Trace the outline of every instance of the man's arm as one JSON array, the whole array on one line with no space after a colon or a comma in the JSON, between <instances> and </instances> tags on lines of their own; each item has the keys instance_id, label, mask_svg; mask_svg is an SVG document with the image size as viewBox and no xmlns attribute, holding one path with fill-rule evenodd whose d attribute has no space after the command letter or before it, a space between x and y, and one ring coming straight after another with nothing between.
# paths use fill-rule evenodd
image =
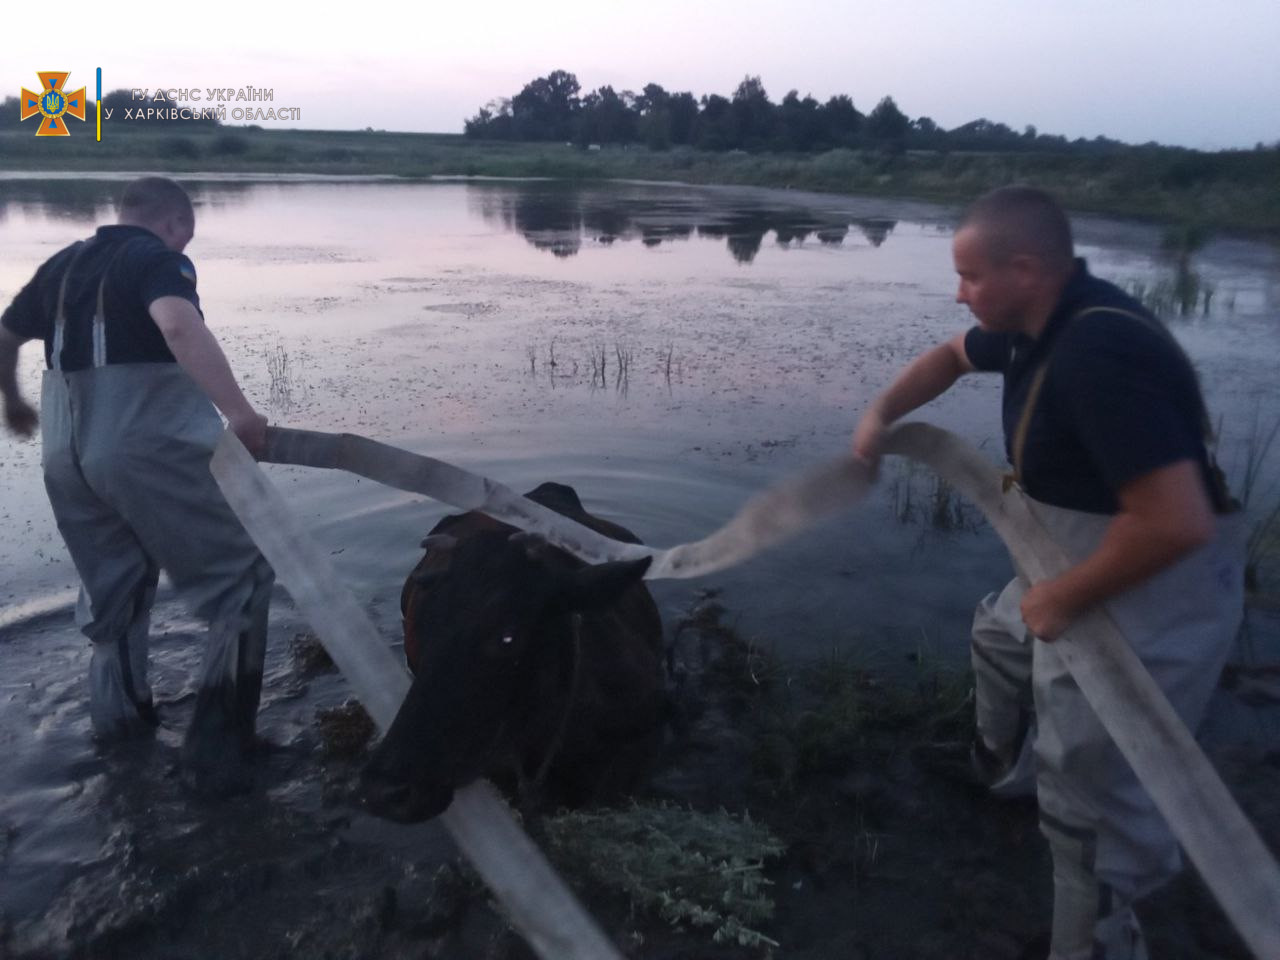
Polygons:
<instances>
[{"instance_id":1,"label":"man's arm","mask_svg":"<svg viewBox=\"0 0 1280 960\"><path fill-rule=\"evenodd\" d=\"M183 297L165 296L152 301L149 311L178 363L206 393L215 405L227 418L231 428L252 454L259 455L265 443L266 418L257 413L241 391L223 351L194 305Z\"/></svg>"},{"instance_id":2,"label":"man's arm","mask_svg":"<svg viewBox=\"0 0 1280 960\"><path fill-rule=\"evenodd\" d=\"M960 376L976 369L969 360L964 346L965 334L960 334L920 355L903 370L889 387L873 401L861 419L854 433L852 445L854 455L874 466L878 463L883 435L888 426L902 416L923 405L949 389Z\"/></svg>"},{"instance_id":3,"label":"man's arm","mask_svg":"<svg viewBox=\"0 0 1280 960\"><path fill-rule=\"evenodd\" d=\"M0 394L3 398L5 422L9 431L21 437L30 437L38 424L37 412L22 398L17 382L17 360L19 349L28 338L19 337L6 327L0 325Z\"/></svg>"},{"instance_id":4,"label":"man's arm","mask_svg":"<svg viewBox=\"0 0 1280 960\"><path fill-rule=\"evenodd\" d=\"M1182 460L1137 477L1119 491L1120 510L1111 521L1096 551L1058 577L1035 584L1025 593L1020 607L1025 624L1039 638L1051 641L1061 635L1080 614L1162 570L1213 538L1215 523L1212 509L1197 462Z\"/></svg>"}]
</instances>

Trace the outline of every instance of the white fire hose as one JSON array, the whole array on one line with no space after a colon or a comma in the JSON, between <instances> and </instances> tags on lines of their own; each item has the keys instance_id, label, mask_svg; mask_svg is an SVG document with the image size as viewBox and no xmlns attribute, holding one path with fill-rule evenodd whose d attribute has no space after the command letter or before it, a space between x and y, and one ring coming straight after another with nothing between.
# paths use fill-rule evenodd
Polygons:
<instances>
[{"instance_id":1,"label":"white fire hose","mask_svg":"<svg viewBox=\"0 0 1280 960\"><path fill-rule=\"evenodd\" d=\"M1075 680L1247 944L1260 960L1280 959L1280 869L1192 737L1104 610L1099 608L1074 623L1057 644ZM445 463L354 435L269 428L264 461L341 469L466 510L476 510L537 535L591 563L653 556L647 579L696 577L730 567L859 502L872 484L864 464L847 456L791 478L750 500L726 525L701 541L663 549L614 541L518 495L505 486ZM229 430L213 456L212 471L229 502L378 726L388 728L408 690L410 677L280 495ZM489 783L479 781L458 790L442 821L504 907L511 921L543 960L610 960L621 956L518 825ZM1031 582L1059 575L1070 563L1038 523L1017 488L1004 492L1001 474L975 449L947 432L920 422L891 427L883 450L928 464L980 508Z\"/></svg>"}]
</instances>

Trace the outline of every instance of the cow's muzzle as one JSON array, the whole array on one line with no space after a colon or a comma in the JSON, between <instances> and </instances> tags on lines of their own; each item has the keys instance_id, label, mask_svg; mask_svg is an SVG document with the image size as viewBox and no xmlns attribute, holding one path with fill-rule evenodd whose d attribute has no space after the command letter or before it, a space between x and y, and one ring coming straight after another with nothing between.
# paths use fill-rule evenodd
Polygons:
<instances>
[{"instance_id":1,"label":"cow's muzzle","mask_svg":"<svg viewBox=\"0 0 1280 960\"><path fill-rule=\"evenodd\" d=\"M375 815L398 822L407 823L419 822L436 817L446 809L452 801L454 790L452 786L427 782L411 782L391 777L379 771L366 769L362 776L360 793L365 806Z\"/></svg>"}]
</instances>

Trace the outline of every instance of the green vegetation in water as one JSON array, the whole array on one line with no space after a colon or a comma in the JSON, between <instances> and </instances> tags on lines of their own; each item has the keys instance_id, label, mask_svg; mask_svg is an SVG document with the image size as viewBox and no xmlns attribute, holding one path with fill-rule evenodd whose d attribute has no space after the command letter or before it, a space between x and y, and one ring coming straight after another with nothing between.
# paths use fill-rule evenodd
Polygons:
<instances>
[{"instance_id":1,"label":"green vegetation in water","mask_svg":"<svg viewBox=\"0 0 1280 960\"><path fill-rule=\"evenodd\" d=\"M294 665L302 677L307 678L321 674L335 672L337 668L324 646L316 635L308 631L295 633L289 645Z\"/></svg>"},{"instance_id":2,"label":"green vegetation in water","mask_svg":"<svg viewBox=\"0 0 1280 960\"><path fill-rule=\"evenodd\" d=\"M909 658L913 666L909 676L888 680L850 648L868 648L870 641L856 637L847 648L835 643L824 657L795 664L784 663L776 654L745 638L721 621L725 609L709 595L677 628L677 635L691 628L716 648L707 674L711 684L721 695L734 723L745 729L752 742L750 761L756 784L774 796L795 793L814 778L840 775L861 760L878 762L907 746L939 740L966 740L973 736L972 673L944 662L923 634Z\"/></svg>"},{"instance_id":3,"label":"green vegetation in water","mask_svg":"<svg viewBox=\"0 0 1280 960\"><path fill-rule=\"evenodd\" d=\"M330 760L353 761L363 755L366 747L377 732L376 726L362 705L353 698L335 707L316 711L315 725L318 729L324 754Z\"/></svg>"},{"instance_id":4,"label":"green vegetation in water","mask_svg":"<svg viewBox=\"0 0 1280 960\"><path fill-rule=\"evenodd\" d=\"M645 802L623 808L563 813L544 822L549 856L565 873L591 888L604 889L627 898L633 910L655 914L673 925L712 930L712 941L768 950L779 945L756 928L773 915L774 905L763 870L766 861L784 853L783 844L764 826L723 811L704 813L661 802Z\"/></svg>"},{"instance_id":5,"label":"green vegetation in water","mask_svg":"<svg viewBox=\"0 0 1280 960\"><path fill-rule=\"evenodd\" d=\"M848 651L835 646L827 656L789 669L784 683L776 683L756 707L759 718L752 760L753 771L760 781L782 795L794 793L815 777L840 775L860 758L879 757L906 744L968 739L973 735L972 679L968 672L949 666L919 649L912 656L914 676L890 683Z\"/></svg>"},{"instance_id":6,"label":"green vegetation in water","mask_svg":"<svg viewBox=\"0 0 1280 960\"><path fill-rule=\"evenodd\" d=\"M1245 461L1239 483L1237 497L1243 509L1253 512L1255 517L1246 548L1245 585L1248 601L1267 608L1280 609L1280 499L1258 510L1259 484L1263 468L1280 433L1280 418L1265 427L1258 413L1245 444Z\"/></svg>"},{"instance_id":7,"label":"green vegetation in water","mask_svg":"<svg viewBox=\"0 0 1280 960\"><path fill-rule=\"evenodd\" d=\"M960 496L949 482L935 472L911 460L894 457L890 482L891 509L896 520L903 525L919 525L927 531L944 532L957 531L972 532L982 528L986 522L979 511Z\"/></svg>"}]
</instances>

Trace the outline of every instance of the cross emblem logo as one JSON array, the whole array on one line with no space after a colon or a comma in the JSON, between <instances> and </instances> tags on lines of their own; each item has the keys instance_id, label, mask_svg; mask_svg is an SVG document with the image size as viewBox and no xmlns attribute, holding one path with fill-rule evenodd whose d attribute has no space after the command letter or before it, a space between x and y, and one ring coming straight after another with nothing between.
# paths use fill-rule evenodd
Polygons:
<instances>
[{"instance_id":1,"label":"cross emblem logo","mask_svg":"<svg viewBox=\"0 0 1280 960\"><path fill-rule=\"evenodd\" d=\"M20 105L20 121L24 121L33 116L39 115L40 119L37 125L36 136L69 136L69 131L63 117L70 116L84 122L86 110L86 87L67 93L65 87L69 72L46 72L37 72L42 88L39 94L22 87Z\"/></svg>"}]
</instances>

